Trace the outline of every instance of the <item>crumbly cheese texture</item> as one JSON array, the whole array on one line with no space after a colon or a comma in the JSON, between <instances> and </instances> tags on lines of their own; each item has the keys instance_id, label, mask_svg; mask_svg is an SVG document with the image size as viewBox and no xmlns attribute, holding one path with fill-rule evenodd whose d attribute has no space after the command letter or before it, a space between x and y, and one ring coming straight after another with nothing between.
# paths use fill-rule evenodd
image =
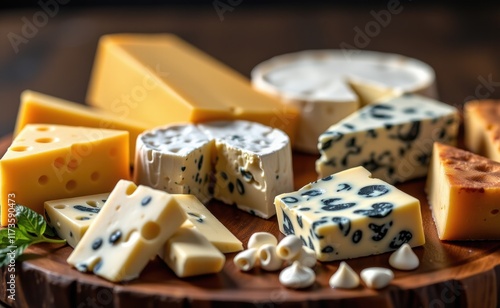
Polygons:
<instances>
[{"instance_id":1,"label":"crumbly cheese texture","mask_svg":"<svg viewBox=\"0 0 500 308\"><path fill-rule=\"evenodd\" d=\"M114 282L130 280L138 277L150 259L154 257L166 242L179 228L185 221L187 217L183 210L172 196L162 191L155 190L145 186L137 186L129 181L121 180L116 185L99 214L89 228L80 242L66 261L80 271L91 271L97 275Z\"/></svg>"},{"instance_id":2,"label":"crumbly cheese texture","mask_svg":"<svg viewBox=\"0 0 500 308\"><path fill-rule=\"evenodd\" d=\"M44 201L109 192L120 179L126 179L130 178L129 147L129 133L125 131L56 125L29 124L16 137L4 156L0 161L2 218L2 225L6 225L7 221L8 200L9 196L15 196L15 202L28 207L43 215Z\"/></svg>"},{"instance_id":3,"label":"crumbly cheese texture","mask_svg":"<svg viewBox=\"0 0 500 308\"><path fill-rule=\"evenodd\" d=\"M253 90L250 83L244 76L172 34L114 34L104 36L100 39L88 92L87 100L90 104L104 109L121 111L126 118L145 122L156 126L180 122L192 122L196 123L224 119L228 120L241 119L258 122L282 129L293 139L295 134L299 113L295 108L282 104L279 100Z\"/></svg>"},{"instance_id":4,"label":"crumbly cheese texture","mask_svg":"<svg viewBox=\"0 0 500 308\"><path fill-rule=\"evenodd\" d=\"M293 146L300 150L312 153L317 153L316 139L329 127L368 103L397 96L403 93L418 93L432 97L436 97L435 76L433 69L420 61L399 55L369 51L333 50L307 50L305 51L277 56L258 65L252 71L252 85L258 90L279 98L284 103L298 108L301 112L296 141Z\"/></svg>"},{"instance_id":5,"label":"crumbly cheese texture","mask_svg":"<svg viewBox=\"0 0 500 308\"><path fill-rule=\"evenodd\" d=\"M290 142L288 136L281 131L258 123L243 121L223 121L219 122L211 122L199 125L200 129L206 133L210 138L215 140L215 151L213 155L215 178L214 197L228 204L235 204L240 209L263 218L269 218L275 215L275 208L273 204L274 197L279 194L293 189L293 174Z\"/></svg>"},{"instance_id":6,"label":"crumbly cheese texture","mask_svg":"<svg viewBox=\"0 0 500 308\"><path fill-rule=\"evenodd\" d=\"M147 131L137 138L137 152L134 176L134 182L175 194L192 194L205 204L212 198L210 183L211 163L212 141L208 138L194 125L174 125Z\"/></svg>"},{"instance_id":7,"label":"crumbly cheese texture","mask_svg":"<svg viewBox=\"0 0 500 308\"><path fill-rule=\"evenodd\" d=\"M500 161L500 100L478 100L467 102L464 106L464 117L465 139L464 137L465 146L471 151L475 153L489 158L496 161Z\"/></svg>"},{"instance_id":8,"label":"crumbly cheese texture","mask_svg":"<svg viewBox=\"0 0 500 308\"><path fill-rule=\"evenodd\" d=\"M165 262L174 272L177 276L182 278L200 275L216 273L221 271L225 262L225 256L213 245L207 239L198 229L188 225L183 225L173 236L169 238L160 252L160 256Z\"/></svg>"},{"instance_id":9,"label":"crumbly cheese texture","mask_svg":"<svg viewBox=\"0 0 500 308\"><path fill-rule=\"evenodd\" d=\"M290 142L288 136L282 131L254 122L236 120L238 121L218 121L195 125L189 124L169 126L146 132L139 137L141 145L137 147L135 180L139 183L150 185L155 183L151 179L160 179L162 185L154 186L173 193L178 188L177 181L183 184L183 193L192 193L205 202L213 197L228 204L235 204L238 208L263 218L269 218L275 214L273 200L275 195L293 190L293 174ZM174 146L178 150L174 153L170 148ZM170 180L165 182L166 176ZM212 181L207 183L207 179Z\"/></svg>"},{"instance_id":10,"label":"crumbly cheese texture","mask_svg":"<svg viewBox=\"0 0 500 308\"><path fill-rule=\"evenodd\" d=\"M443 240L469 240L500 239L500 163L464 150L442 144L436 143L434 145L431 167L426 185L426 189L437 229L439 238Z\"/></svg>"},{"instance_id":11,"label":"crumbly cheese texture","mask_svg":"<svg viewBox=\"0 0 500 308\"><path fill-rule=\"evenodd\" d=\"M95 108L90 108L84 105L61 99L33 91L27 90L22 92L20 105L15 128L14 137L28 124L53 124L89 127L101 129L109 129L124 130L129 132L130 156L130 163L133 164L135 155L135 143L138 135L142 132L147 129L153 128L153 126L143 123L124 118L121 112L109 112Z\"/></svg>"},{"instance_id":12,"label":"crumbly cheese texture","mask_svg":"<svg viewBox=\"0 0 500 308\"><path fill-rule=\"evenodd\" d=\"M56 200L46 201L44 204L46 219L49 225L53 227L59 237L66 240L71 247L75 248L99 212L109 196L109 193L103 193L94 195Z\"/></svg>"},{"instance_id":13,"label":"crumbly cheese texture","mask_svg":"<svg viewBox=\"0 0 500 308\"><path fill-rule=\"evenodd\" d=\"M303 187L298 191L277 196L275 200L279 229L285 235L294 234L302 239L303 244L314 250L319 261L329 261L352 258L382 253L397 249L406 242L413 247L425 244L419 200L378 179L372 178L370 172L362 167L356 167L324 178Z\"/></svg>"},{"instance_id":14,"label":"crumbly cheese texture","mask_svg":"<svg viewBox=\"0 0 500 308\"><path fill-rule=\"evenodd\" d=\"M385 101L368 105L336 124L332 126L319 137L318 146L321 156L316 163L316 170L320 177L325 177L333 173L357 166L362 166L370 171L374 176L390 183L402 182L415 178L426 176L432 152L432 145L435 141L448 144L455 144L458 132L459 118L457 109L449 105L418 95L407 94L402 96Z\"/></svg>"}]
</instances>

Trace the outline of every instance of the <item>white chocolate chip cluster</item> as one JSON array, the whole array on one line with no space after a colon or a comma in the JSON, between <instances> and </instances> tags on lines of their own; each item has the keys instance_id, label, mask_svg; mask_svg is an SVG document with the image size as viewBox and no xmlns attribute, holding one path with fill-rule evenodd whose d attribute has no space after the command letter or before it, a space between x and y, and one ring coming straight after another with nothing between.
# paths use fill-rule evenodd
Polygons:
<instances>
[{"instance_id":1,"label":"white chocolate chip cluster","mask_svg":"<svg viewBox=\"0 0 500 308\"><path fill-rule=\"evenodd\" d=\"M316 263L316 255L314 251L302 244L302 240L298 237L294 235L289 235L282 239L279 243L275 236L266 232L256 232L250 238L248 242L247 249L237 254L233 260L235 265L242 271L249 271L258 266L262 269L268 271L276 271L281 269L287 264L291 264L280 273L279 279L281 283L286 286L292 288L306 288L313 284L315 280L315 272L311 269Z\"/></svg>"}]
</instances>

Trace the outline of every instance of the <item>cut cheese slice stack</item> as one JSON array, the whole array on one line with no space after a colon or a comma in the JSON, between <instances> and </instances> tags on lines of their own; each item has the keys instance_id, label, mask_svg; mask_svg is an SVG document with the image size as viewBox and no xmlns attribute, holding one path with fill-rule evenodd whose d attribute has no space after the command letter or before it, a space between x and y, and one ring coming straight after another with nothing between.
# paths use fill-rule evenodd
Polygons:
<instances>
[{"instance_id":1,"label":"cut cheese slice stack","mask_svg":"<svg viewBox=\"0 0 500 308\"><path fill-rule=\"evenodd\" d=\"M372 172L374 176L390 183L402 182L415 178L425 176L427 172L432 150L432 145L434 141L450 144L455 144L458 132L459 117L457 109L449 105L418 95L406 94L395 98L368 105L339 122L333 125L319 137L318 146L322 157L316 161L316 170L321 178L352 167L362 166Z\"/></svg>"},{"instance_id":2,"label":"cut cheese slice stack","mask_svg":"<svg viewBox=\"0 0 500 308\"><path fill-rule=\"evenodd\" d=\"M473 152L487 157L496 161L500 161L500 100L478 100L476 101L470 101L465 104L464 109L465 143L466 147Z\"/></svg>"},{"instance_id":3,"label":"cut cheese slice stack","mask_svg":"<svg viewBox=\"0 0 500 308\"><path fill-rule=\"evenodd\" d=\"M17 136L3 157L0 161L2 218L2 225L6 225L9 202L9 195L17 203L28 207L43 215L43 206L45 201L100 193L109 192L120 179L126 179L130 178L129 149L129 133L124 131L55 125L32 124L26 126Z\"/></svg>"},{"instance_id":4,"label":"cut cheese slice stack","mask_svg":"<svg viewBox=\"0 0 500 308\"><path fill-rule=\"evenodd\" d=\"M432 163L427 182L426 189L437 229L439 238L443 240L467 240L500 239L500 163L464 150L438 143L434 144Z\"/></svg>"},{"instance_id":5,"label":"cut cheese slice stack","mask_svg":"<svg viewBox=\"0 0 500 308\"><path fill-rule=\"evenodd\" d=\"M206 202L213 197L228 204L235 204L239 208L260 217L269 218L275 214L273 199L275 195L293 190L293 175L290 143L287 135L279 130L256 123L245 121L217 121L198 125L188 124L172 125L145 132L137 139L136 171L134 177L136 182L173 193L191 193Z\"/></svg>"},{"instance_id":6,"label":"cut cheese slice stack","mask_svg":"<svg viewBox=\"0 0 500 308\"><path fill-rule=\"evenodd\" d=\"M309 50L275 57L256 66L252 72L252 83L255 88L274 97L279 97L282 102L300 109L301 117L298 127L297 137L294 147L300 150L312 153L318 153L316 141L317 137L330 126L336 123L362 106L372 102L397 96L403 93L417 93L432 97L437 97L434 72L431 67L417 60L399 55L367 51L331 50Z\"/></svg>"},{"instance_id":7,"label":"cut cheese slice stack","mask_svg":"<svg viewBox=\"0 0 500 308\"><path fill-rule=\"evenodd\" d=\"M279 227L280 231L285 235L294 234L302 239L303 243L316 252L319 261L329 261L378 254L397 249L407 242L411 247L423 245L425 241L419 200L378 179L372 178L370 172L361 167L355 167L329 176L305 186L297 191L280 195L275 198L275 202Z\"/></svg>"},{"instance_id":8,"label":"cut cheese slice stack","mask_svg":"<svg viewBox=\"0 0 500 308\"><path fill-rule=\"evenodd\" d=\"M87 99L90 104L110 111L119 110L127 119L133 119L158 126L179 122L196 122L242 119L257 122L282 129L293 139L299 112L295 108L283 104L277 100L253 90L248 80L235 71L175 36L166 34L117 34L103 36L100 40Z\"/></svg>"},{"instance_id":9,"label":"cut cheese slice stack","mask_svg":"<svg viewBox=\"0 0 500 308\"><path fill-rule=\"evenodd\" d=\"M75 126L81 126L102 129L109 129L124 130L129 132L130 142L130 162L133 163L135 154L135 142L138 135L145 130L154 127L144 123L126 119L120 110L115 110L111 112L95 108L90 108L81 104L76 103L32 91L26 90L21 95L21 101L15 128L14 137L28 124L53 124Z\"/></svg>"}]
</instances>

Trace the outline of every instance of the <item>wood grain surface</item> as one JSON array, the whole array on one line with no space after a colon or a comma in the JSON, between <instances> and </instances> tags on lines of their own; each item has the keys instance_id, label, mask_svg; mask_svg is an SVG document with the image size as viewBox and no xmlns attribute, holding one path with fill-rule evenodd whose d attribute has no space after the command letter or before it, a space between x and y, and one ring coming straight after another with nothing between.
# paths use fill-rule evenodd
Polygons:
<instances>
[{"instance_id":1,"label":"wood grain surface","mask_svg":"<svg viewBox=\"0 0 500 308\"><path fill-rule=\"evenodd\" d=\"M7 300L6 283L9 274L6 268L1 269L0 300L16 307L80 307L93 304L103 307L174 307L249 306L272 307L276 306L313 307L333 306L338 307L365 307L370 304L376 307L445 307L449 306L486 307L497 307L500 288L499 274L500 256L500 241L441 242L438 238L424 191L425 179L418 179L396 186L420 200L427 244L414 249L422 264L414 271L395 271L395 280L387 287L379 291L372 290L362 286L354 290L331 289L328 283L329 279L339 266L340 261L319 263L314 267L317 277L314 286L303 290L290 290L280 285L277 272L268 272L258 269L241 273L231 262L235 254L227 254L227 260L222 272L217 274L180 279L158 258L152 261L137 280L125 283L114 284L90 274L79 273L65 262L72 250L70 246L37 245L28 249L26 254L16 264L16 301ZM213 201L208 204L210 211L246 245L250 236L257 231L271 232L280 239L284 237L279 231L275 217L266 220L252 216L232 206ZM317 178L314 168L316 156L294 153L295 189L299 188ZM389 267L388 260L390 253L348 260L348 264L358 273L365 268L374 266ZM0 153L4 152L11 138L3 138L0 142Z\"/></svg>"}]
</instances>

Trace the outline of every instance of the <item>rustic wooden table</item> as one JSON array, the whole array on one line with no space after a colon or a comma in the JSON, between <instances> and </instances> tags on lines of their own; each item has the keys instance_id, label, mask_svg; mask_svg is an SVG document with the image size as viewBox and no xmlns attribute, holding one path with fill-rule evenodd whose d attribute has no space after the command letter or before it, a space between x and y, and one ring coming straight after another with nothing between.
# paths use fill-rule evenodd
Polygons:
<instances>
[{"instance_id":1,"label":"rustic wooden table","mask_svg":"<svg viewBox=\"0 0 500 308\"><path fill-rule=\"evenodd\" d=\"M243 1L229 1L233 6L216 9L210 1L205 5L193 7L183 6L179 7L75 9L60 5L49 10L38 9L0 12L0 28L3 37L0 41L0 137L13 131L21 90L31 89L83 103L98 38L105 33L130 32L170 32L178 35L247 76L254 65L275 55L299 50L348 47L397 53L417 58L431 65L436 70L438 87L441 100L461 108L464 101L476 98L500 98L500 36L500 7L469 7L449 8L442 6L424 6L408 1L388 1L386 5L371 7L309 5L282 7L267 7L251 5ZM365 304L375 299L380 303L395 302L413 303L414 307L471 304L484 299L482 307L499 304L497 291L500 280L495 265L500 259L497 244L473 243L454 247L450 244L431 241L419 254L428 256L426 265L420 269L417 276L399 274L397 286L381 294L361 289ZM23 269L26 279L35 279L40 286L25 291L42 296L50 293L54 301L44 299L42 303L57 303L57 293L43 285L53 278L53 273L68 272L63 258L70 252L67 247L45 260L27 262ZM93 278L79 275L57 280L60 286L78 284L87 295L96 293L102 288L109 290L114 286ZM312 168L315 158L303 156L304 164L296 164L296 186L301 186L316 176ZM328 294L326 289L320 288L308 298L313 306L315 297L352 307L349 301L342 300L354 295ZM422 181L403 185L402 189L415 194L425 203ZM325 284L337 263L321 267L319 280L321 285ZM135 293L119 287L117 302L140 299L127 296ZM159 277L152 268L146 273L147 280L166 279L163 274L167 271L163 266ZM353 262L355 268L360 269L368 262L380 261L385 257L378 257ZM457 261L458 250L462 255L474 251L474 258L468 258L465 263ZM249 277L243 275L234 283L236 293ZM305 293L284 292L292 299L303 300ZM220 302L231 298L231 292L226 290L218 294ZM454 270L436 271L438 264L451 265ZM427 216L429 237L435 238L433 226ZM31 251L35 253L42 253L52 248L44 246ZM0 141L2 152L8 146L9 138ZM140 285L132 291L140 293L150 285ZM264 305L273 304L262 300L262 293L258 293L257 301ZM437 283L429 290L420 287L429 283ZM200 288L199 299L209 295ZM250 233L244 231L243 239L245 243ZM99 284L99 288L86 288L93 283ZM68 295L60 296L61 302L69 299ZM184 288L187 283L179 283L179 287ZM227 273L234 273L230 265ZM460 288L454 286L455 277ZM157 300L163 303L166 297Z\"/></svg>"}]
</instances>

